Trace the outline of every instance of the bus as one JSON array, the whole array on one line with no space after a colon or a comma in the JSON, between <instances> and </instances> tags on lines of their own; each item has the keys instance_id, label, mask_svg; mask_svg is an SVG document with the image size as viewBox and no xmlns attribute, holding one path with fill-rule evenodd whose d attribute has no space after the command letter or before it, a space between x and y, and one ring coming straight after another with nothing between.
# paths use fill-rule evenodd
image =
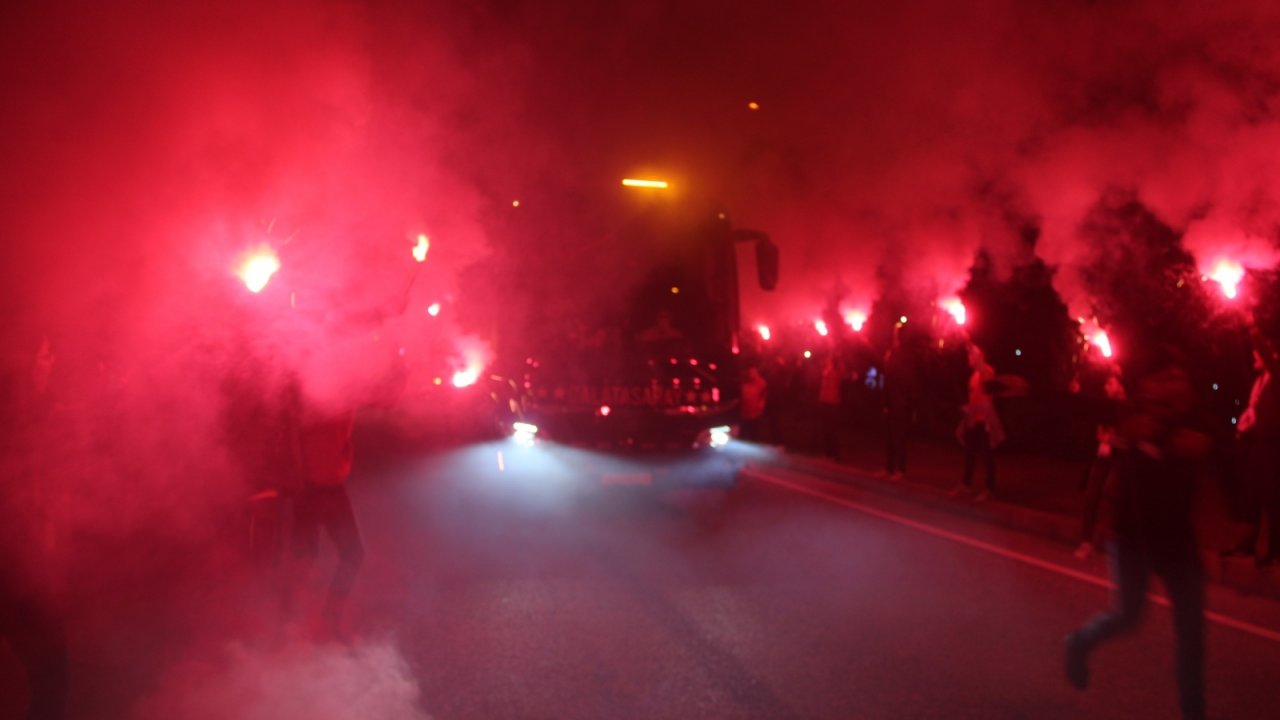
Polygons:
<instances>
[{"instance_id":1,"label":"bus","mask_svg":"<svg viewBox=\"0 0 1280 720\"><path fill-rule=\"evenodd\" d=\"M622 185L614 196L592 197L586 213L555 211L549 217L525 219L509 227L538 237L502 292L503 317L496 335L496 362L492 367L500 430L530 455L555 453L557 465L611 484L666 486L729 482L738 467L725 450L737 431L741 397L741 377L738 247L754 249L757 284L771 291L778 281L778 249L764 232L736 228L717 206L680 197L663 187ZM568 227L561 218L582 217L580 226Z\"/></svg>"}]
</instances>

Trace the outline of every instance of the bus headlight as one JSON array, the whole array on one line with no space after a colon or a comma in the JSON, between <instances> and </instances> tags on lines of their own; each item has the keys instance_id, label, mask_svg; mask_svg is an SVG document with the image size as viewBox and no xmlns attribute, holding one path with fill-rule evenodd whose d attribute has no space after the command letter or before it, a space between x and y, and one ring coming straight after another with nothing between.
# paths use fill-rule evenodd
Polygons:
<instances>
[{"instance_id":1,"label":"bus headlight","mask_svg":"<svg viewBox=\"0 0 1280 720\"><path fill-rule=\"evenodd\" d=\"M534 443L538 430L537 426L530 423L522 422L514 422L512 425L512 439L519 445L526 447L531 447Z\"/></svg>"},{"instance_id":2,"label":"bus headlight","mask_svg":"<svg viewBox=\"0 0 1280 720\"><path fill-rule=\"evenodd\" d=\"M709 447L715 449L723 448L728 445L734 434L734 427L727 425L709 428L700 432L694 444L695 448Z\"/></svg>"},{"instance_id":3,"label":"bus headlight","mask_svg":"<svg viewBox=\"0 0 1280 720\"><path fill-rule=\"evenodd\" d=\"M731 430L730 426L717 426L708 430L709 438L708 443L710 447L715 448L723 447L728 444L731 438Z\"/></svg>"}]
</instances>

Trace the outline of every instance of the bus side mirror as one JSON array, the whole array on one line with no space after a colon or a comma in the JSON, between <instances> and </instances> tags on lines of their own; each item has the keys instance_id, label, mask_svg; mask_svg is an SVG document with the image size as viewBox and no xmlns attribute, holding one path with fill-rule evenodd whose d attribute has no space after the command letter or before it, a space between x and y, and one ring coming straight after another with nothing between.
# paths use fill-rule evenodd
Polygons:
<instances>
[{"instance_id":1,"label":"bus side mirror","mask_svg":"<svg viewBox=\"0 0 1280 720\"><path fill-rule=\"evenodd\" d=\"M779 252L777 246L766 237L758 239L755 246L758 281L761 289L768 291L774 290L777 284L779 271Z\"/></svg>"}]
</instances>

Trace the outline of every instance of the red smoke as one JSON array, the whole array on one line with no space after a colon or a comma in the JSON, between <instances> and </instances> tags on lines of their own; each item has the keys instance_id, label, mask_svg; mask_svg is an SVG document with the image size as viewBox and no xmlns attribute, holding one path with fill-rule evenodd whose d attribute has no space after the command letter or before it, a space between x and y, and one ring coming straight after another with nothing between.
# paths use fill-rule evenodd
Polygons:
<instances>
[{"instance_id":1,"label":"red smoke","mask_svg":"<svg viewBox=\"0 0 1280 720\"><path fill-rule=\"evenodd\" d=\"M470 168L460 163L484 131L465 119L493 99L459 56L467 21L450 28L411 4L370 7L297 0L266 4L236 1L207 6L152 2L31 4L12 9L0 31L0 81L7 109L0 121L0 149L7 159L0 185L0 338L5 426L2 557L7 572L20 561L24 580L53 593L72 624L73 653L138 654L129 629L159 622L122 609L141 603L190 610L162 640L168 650L206 640L245 607L208 601L206 583L235 598L243 578L234 573L246 540L239 525L254 487L269 480L246 468L238 401L270 402L294 374L311 402L345 407L370 402L410 347L452 354L457 325L430 320L424 308L456 292L456 274L486 252L479 217L483 202ZM247 257L266 247L278 258L279 270L240 275ZM411 251L422 232L432 237L430 258L418 264ZM426 342L409 316L437 325L438 342ZM40 347L45 347L42 382L32 380ZM74 692L89 692L81 675Z\"/></svg>"},{"instance_id":2,"label":"red smoke","mask_svg":"<svg viewBox=\"0 0 1280 720\"><path fill-rule=\"evenodd\" d=\"M449 156L468 142L455 117L477 100L459 82L466 74L444 27L433 26L408 8L385 8L378 14L338 3L288 1L281 3L223 3L203 10L142 1L123 7L25 7L6 23L2 72L10 110L0 122L0 146L5 150L4 207L6 343L17 364L30 361L40 338L48 338L58 359L52 383L63 448L58 461L83 468L56 473L70 498L85 500L66 512L109 530L132 512L170 512L175 482L190 486L194 479L159 469L193 462L214 475L228 474L216 464L221 377L247 356L281 371L301 372L308 393L331 403L357 403L374 367L404 344L395 335L418 330L391 324L411 308L421 317L431 298L453 292L455 272L484 253L475 187ZM423 231L434 238L430 262L418 265L410 251ZM99 458L99 436L110 436L110 458ZM259 258L264 249L278 259L278 272ZM400 28L409 20L420 26L410 38Z\"/></svg>"},{"instance_id":3,"label":"red smoke","mask_svg":"<svg viewBox=\"0 0 1280 720\"><path fill-rule=\"evenodd\" d=\"M1105 249L1082 226L1109 192L1131 196L1179 235L1206 276L1223 257L1249 270L1274 266L1280 203L1274 180L1280 176L1280 7L1260 2L992 2L811 3L802 12L780 2L516 2L450 9L407 2L356 4L307 0L189 4L137 0L123 3L22 4L0 28L0 153L6 160L0 186L0 303L6 383L25 384L43 344L52 360L48 390L23 442L34 452L22 468L40 489L40 512L30 514L57 560L40 571L93 568L109 547L132 570L163 564L147 550L219 547L224 518L243 501L249 479L224 441L229 376L267 395L291 372L300 374L310 399L340 406L368 400L387 373L405 363L419 385L473 369L484 356L482 318L502 315L507 298L468 281L471 267L519 268L533 255L574 260L573 216L495 240L485 230L512 224L563 188L612 186L627 173L654 170L720 202L738 225L768 230L783 250L782 284L776 297L749 291L743 321L773 327L811 321L827 307L864 312L895 286L928 302L958 293L980 248L1003 270L1038 256L1059 269L1054 280L1073 317L1095 316L1081 271ZM266 244L278 254L281 268L254 294L235 275L246 253ZM546 312L610 289L611 275L570 267L586 280L578 295L547 299ZM411 254L420 234L431 238L424 263Z\"/></svg>"},{"instance_id":4,"label":"red smoke","mask_svg":"<svg viewBox=\"0 0 1280 720\"><path fill-rule=\"evenodd\" d=\"M662 4L616 11L627 20L600 33L578 34L547 23L533 37L562 45L565 66L594 57L612 73L620 110L605 131L586 131L586 137L624 136L644 148L657 147L718 193L738 222L766 229L782 242L785 273L780 297L753 297L745 315L755 322L808 322L840 284L846 286L849 305L868 305L881 293L882 269L930 299L958 291L977 248L986 248L1002 269L1030 259L1019 237L1025 225L1042 228L1034 252L1058 268L1057 285L1073 316L1091 314L1079 273L1096 251L1079 229L1088 212L1112 189L1130 192L1175 231L1187 234L1187 247L1206 265L1224 251L1250 268L1273 265L1278 204L1273 181L1280 164L1275 91L1280 61L1269 40L1280 28L1276 7L1260 2L981 3L981 10L928 0L894 4L816 3L797 14L785 7L723 5L686 9ZM652 127L653 113L642 110L670 97L689 99L685 128ZM644 50L661 46L684 71L673 74ZM1257 239L1260 252L1235 250L1248 238Z\"/></svg>"}]
</instances>

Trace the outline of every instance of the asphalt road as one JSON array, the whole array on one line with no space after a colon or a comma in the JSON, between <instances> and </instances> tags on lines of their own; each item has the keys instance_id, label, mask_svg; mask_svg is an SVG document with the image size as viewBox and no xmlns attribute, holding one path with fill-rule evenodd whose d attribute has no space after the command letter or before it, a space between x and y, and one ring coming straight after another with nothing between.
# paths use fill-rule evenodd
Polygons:
<instances>
[{"instance_id":1,"label":"asphalt road","mask_svg":"<svg viewBox=\"0 0 1280 720\"><path fill-rule=\"evenodd\" d=\"M485 445L360 469L349 486L368 552L351 607L352 642L348 645L271 631L269 603L237 600L245 591L211 570L204 585L186 578L161 597L154 589L93 600L104 608L100 622L81 621L73 630L73 718L298 720L525 718L1174 718L1176 714L1170 612L1153 604L1139 631L1098 652L1091 689L1082 693L1068 687L1062 672L1062 636L1104 605L1108 591L1062 547L1018 533L770 468L766 459L735 488L656 492L641 488L603 488L572 482L554 462L519 473L509 452L499 473L498 445ZM1213 590L1209 602L1219 621L1210 624L1208 677L1211 718L1274 718L1280 674L1280 606ZM2 688L14 689L15 665L0 653ZM207 591L205 604L180 611L181 601ZM17 711L20 700L0 701L0 717ZM319 571L333 561L327 547Z\"/></svg>"},{"instance_id":2,"label":"asphalt road","mask_svg":"<svg viewBox=\"0 0 1280 720\"><path fill-rule=\"evenodd\" d=\"M1142 628L1096 655L1091 690L1077 693L1062 678L1062 636L1106 603L1107 590L1080 578L1065 548L777 471L753 472L737 489L652 493L632 488L586 489L549 476L514 477L470 471L490 462L491 448L407 466L394 480L360 486L356 498L371 553L364 586L354 603L366 637L394 643L419 685L421 709L434 718L1176 718L1171 629L1168 609L1152 605ZM1277 617L1273 605L1215 592L1210 603L1218 614L1262 628L1261 633L1210 624L1209 694L1211 715L1229 718L1274 717L1280 653Z\"/></svg>"}]
</instances>

